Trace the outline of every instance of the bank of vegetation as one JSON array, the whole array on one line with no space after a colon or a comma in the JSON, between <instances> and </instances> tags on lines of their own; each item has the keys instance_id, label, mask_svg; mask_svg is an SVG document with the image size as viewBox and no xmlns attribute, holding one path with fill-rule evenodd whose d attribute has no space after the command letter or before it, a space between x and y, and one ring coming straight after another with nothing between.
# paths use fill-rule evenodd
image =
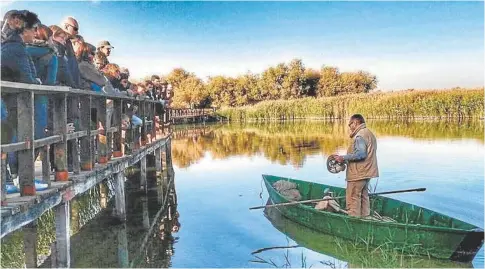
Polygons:
<instances>
[{"instance_id":1,"label":"bank of vegetation","mask_svg":"<svg viewBox=\"0 0 485 269\"><path fill-rule=\"evenodd\" d=\"M232 121L283 119L308 118L314 118L345 119L356 112L362 114L367 118L395 119L400 118L418 119L425 118L453 119L472 118L483 118L484 112L484 88L468 89L455 88L446 90L412 90L383 93L371 93L353 94L320 98L307 98L292 100L286 100L264 101L251 106L231 107L225 107L217 111L220 115Z\"/></svg>"},{"instance_id":2,"label":"bank of vegetation","mask_svg":"<svg viewBox=\"0 0 485 269\"><path fill-rule=\"evenodd\" d=\"M483 118L484 108L484 88L466 89L459 88L430 90L417 90L413 89L391 92L375 92L379 82L376 76L366 71L342 72L336 67L323 65L319 70L306 67L300 59L295 59L287 63L281 63L270 67L258 74L249 73L235 77L223 76L208 77L205 81L183 68L177 68L162 77L173 86L174 92L172 107L176 108L203 107L217 107L220 115L232 121L305 118L345 118L354 113L364 114L368 118L445 118Z\"/></svg>"}]
</instances>

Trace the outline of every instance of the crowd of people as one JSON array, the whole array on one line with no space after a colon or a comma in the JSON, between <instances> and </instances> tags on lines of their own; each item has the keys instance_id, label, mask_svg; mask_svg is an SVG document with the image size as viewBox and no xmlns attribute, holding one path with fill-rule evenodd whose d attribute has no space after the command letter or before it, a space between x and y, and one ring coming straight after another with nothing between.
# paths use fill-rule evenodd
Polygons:
<instances>
[{"instance_id":1,"label":"crowd of people","mask_svg":"<svg viewBox=\"0 0 485 269\"><path fill-rule=\"evenodd\" d=\"M137 83L130 82L130 71L108 60L114 48L109 41L101 41L95 46L85 40L80 33L80 27L78 22L75 18L67 17L58 25L47 26L42 24L37 14L27 10L10 10L5 15L1 24L1 80L33 84L66 86L76 89L88 90L113 95L125 95L140 99L149 99L159 101L161 108L170 106L173 94L171 85L156 75L151 76L150 80ZM50 106L48 96L36 95L34 102L35 139L40 139L46 136L50 127L48 117ZM2 127L6 127L6 131L2 137L2 143L11 143L16 142L16 123L7 119L8 114L16 114L16 104L7 104L1 96ZM123 125L141 126L142 121L136 114L136 109L125 107L123 119ZM111 119L112 109L112 103L109 99L107 105L107 118ZM10 168L17 161L9 156L9 162ZM77 122L70 122L68 126L75 128L70 130L75 131Z\"/></svg>"}]
</instances>

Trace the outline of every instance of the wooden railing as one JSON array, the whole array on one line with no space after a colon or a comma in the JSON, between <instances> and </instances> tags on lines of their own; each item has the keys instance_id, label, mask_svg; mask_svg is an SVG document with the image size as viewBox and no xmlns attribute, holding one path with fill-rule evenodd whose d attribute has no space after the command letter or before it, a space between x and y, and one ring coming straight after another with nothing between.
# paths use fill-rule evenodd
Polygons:
<instances>
[{"instance_id":1,"label":"wooden railing","mask_svg":"<svg viewBox=\"0 0 485 269\"><path fill-rule=\"evenodd\" d=\"M124 95L108 95L91 91L72 89L68 87L34 85L1 81L2 99L10 110L7 121L2 122L2 128L9 128L17 132L18 142L7 141L1 145L1 171L2 205L6 197L6 187L5 183L6 175L7 153L14 153L18 155L18 171L20 192L21 196L32 196L36 194L34 179L35 175L35 153L39 152L42 157L42 179L50 185L51 181L50 174L51 168L49 151L52 146L54 151L55 181L65 181L69 180L68 167L68 154L72 162L72 173L77 174L81 171L91 171L96 163L101 164L107 163L112 157L121 157L125 154L130 154L135 149L157 139L157 133L160 137L164 127L170 122L170 113L166 113L159 102L145 99L140 100ZM51 123L52 130L48 130L45 137L41 139L34 139L35 116L34 101L36 96L47 96L52 109L47 113ZM138 110L135 114L143 121L140 128L134 128L130 125L126 128L122 128L122 114L126 114L130 120L133 114L130 109L125 109L127 105L131 107L138 106ZM68 118L76 127L75 131L68 133ZM94 122L91 120L93 111L95 113ZM123 144L128 145L123 152ZM125 138L121 136L125 131ZM112 114L107 112L112 109Z\"/></svg>"},{"instance_id":2,"label":"wooden railing","mask_svg":"<svg viewBox=\"0 0 485 269\"><path fill-rule=\"evenodd\" d=\"M187 118L194 117L201 117L214 114L216 110L214 109L216 108L201 108L199 109L170 109L170 118L173 119Z\"/></svg>"}]
</instances>

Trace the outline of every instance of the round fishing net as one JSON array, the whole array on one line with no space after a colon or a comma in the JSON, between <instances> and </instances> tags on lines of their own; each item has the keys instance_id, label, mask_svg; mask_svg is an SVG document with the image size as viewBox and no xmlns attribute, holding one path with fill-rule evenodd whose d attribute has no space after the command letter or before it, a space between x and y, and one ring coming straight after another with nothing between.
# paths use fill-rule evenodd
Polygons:
<instances>
[{"instance_id":1,"label":"round fishing net","mask_svg":"<svg viewBox=\"0 0 485 269\"><path fill-rule=\"evenodd\" d=\"M330 155L327 160L327 167L328 171L335 174L346 170L346 164L344 163L340 163L335 160L335 156L337 155Z\"/></svg>"}]
</instances>

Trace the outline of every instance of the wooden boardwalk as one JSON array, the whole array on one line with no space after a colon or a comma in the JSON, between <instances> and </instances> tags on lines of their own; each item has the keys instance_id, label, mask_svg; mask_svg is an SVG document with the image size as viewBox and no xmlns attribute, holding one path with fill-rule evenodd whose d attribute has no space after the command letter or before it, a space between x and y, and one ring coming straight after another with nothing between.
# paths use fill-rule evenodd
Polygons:
<instances>
[{"instance_id":1,"label":"wooden boardwalk","mask_svg":"<svg viewBox=\"0 0 485 269\"><path fill-rule=\"evenodd\" d=\"M220 119L215 112L215 108L202 108L200 109L173 109L169 110L171 122L174 124L192 123L201 122L216 121Z\"/></svg>"},{"instance_id":2,"label":"wooden boardwalk","mask_svg":"<svg viewBox=\"0 0 485 269\"><path fill-rule=\"evenodd\" d=\"M11 137L2 137L1 158L1 238L18 229L28 225L28 233L24 238L26 267L36 267L36 220L46 211L52 209L55 213L56 241L54 252L55 267L70 267L70 201L75 197L87 191L108 178L114 178L115 194L115 215L122 221L126 221L124 174L125 169L136 164L140 167L141 188L147 190L147 155L154 155L156 172L162 172L163 166L171 168L171 132L165 128L170 126L170 113L156 101L136 99L121 95L109 95L54 86L43 86L1 81L2 99L6 104L9 114L7 120L1 126L11 133L16 130L18 142L12 143ZM35 139L35 105L38 97L48 97L50 109L47 116L51 124L49 133L43 138ZM7 154L16 154L18 159L19 193L6 194L6 180L7 164ZM141 126L129 125L125 129L122 123L124 118L131 119L134 112L129 108L138 107L136 115L142 120ZM49 184L48 190L36 191L34 179L41 179ZM73 132L68 131L68 122L74 122L77 126ZM51 168L50 155L50 148L53 148L54 161ZM40 152L41 162L35 160L36 152ZM72 167L72 171L68 171L68 161Z\"/></svg>"}]
</instances>

